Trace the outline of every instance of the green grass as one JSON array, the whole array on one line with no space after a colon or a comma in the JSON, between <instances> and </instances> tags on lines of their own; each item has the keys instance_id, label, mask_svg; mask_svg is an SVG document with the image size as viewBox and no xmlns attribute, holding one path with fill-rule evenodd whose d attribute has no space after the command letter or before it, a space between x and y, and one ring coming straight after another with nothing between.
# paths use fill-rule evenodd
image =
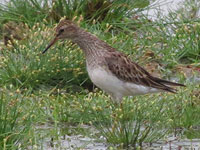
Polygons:
<instances>
[{"instance_id":1,"label":"green grass","mask_svg":"<svg viewBox=\"0 0 200 150\"><path fill-rule=\"evenodd\" d=\"M167 17L158 19L157 21L150 21L144 16L139 13L148 8L148 0L143 7L138 1L137 5L125 8L121 7L122 1L115 2L112 6L108 2L103 5L101 0L97 0L89 6L87 1L78 1L74 0L69 6L64 4L70 1L59 0L53 5L48 6L35 0L23 1L25 0L12 0L10 4L0 5L0 20L3 32L2 37L11 33L16 30L4 27L13 24L8 21L16 21L16 27L25 38L22 40L18 40L14 37L12 41L8 41L8 45L1 44L0 53L0 149L11 149L22 148L45 149L43 145L42 141L59 141L63 135L83 135L87 137L94 138L99 142L107 142L110 148L114 147L119 149L132 147L137 148L145 143L151 143L160 139L164 139L173 134L181 138L190 138L188 139L200 138L199 129L200 122L199 83L194 83L187 79L186 72L177 70L177 66L182 65L193 65L199 68L199 63L200 55L198 38L200 25L198 19L182 18L174 19L179 12L172 13ZM54 31L53 32L54 23L58 21L64 14L70 18L76 17L75 21L80 22L80 26L97 36L119 50L125 53L133 60L144 66L151 64L156 62L160 66L155 70L160 70L160 76L167 79L175 76L180 83L184 83L188 87L182 88L178 88L177 94L164 93L152 94L130 98L124 98L122 105L116 105L111 101L109 96L100 90L95 88L88 77L85 66L85 59L83 54L79 47L69 41L60 41L54 46L43 56L41 53L53 37ZM190 73L191 77L199 76L198 73ZM138 16L138 19L132 19L133 16ZM41 128L46 125L52 128ZM89 128L83 128L82 125L87 125ZM89 129L95 127L95 132ZM99 8L94 7L99 3ZM102 15L107 11L107 15ZM92 14L93 10L97 13ZM111 9L115 9L114 13Z\"/></svg>"},{"instance_id":2,"label":"green grass","mask_svg":"<svg viewBox=\"0 0 200 150\"><path fill-rule=\"evenodd\" d=\"M26 98L26 94L21 95L18 90L14 91L13 89L8 90L7 88L1 88L0 109L0 149L15 149L20 147L23 148L28 145L28 136L27 136L32 127L31 128L33 121L34 123L34 115L33 117L34 112L35 104L31 106L32 108L29 107L27 111L25 101L28 101L28 98ZM21 145L19 144L23 142L27 142L27 145Z\"/></svg>"}]
</instances>

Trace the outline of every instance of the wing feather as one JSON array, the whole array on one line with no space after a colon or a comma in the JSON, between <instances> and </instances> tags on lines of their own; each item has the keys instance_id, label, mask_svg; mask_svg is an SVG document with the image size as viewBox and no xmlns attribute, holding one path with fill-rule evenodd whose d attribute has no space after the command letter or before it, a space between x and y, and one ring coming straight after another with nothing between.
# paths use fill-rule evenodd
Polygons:
<instances>
[{"instance_id":1,"label":"wing feather","mask_svg":"<svg viewBox=\"0 0 200 150\"><path fill-rule=\"evenodd\" d=\"M119 52L115 52L117 51L113 52L110 52L110 55L105 58L105 60L107 64L110 71L116 76L120 79L127 82L131 82L135 84L138 84L146 86L163 90L175 93L175 89L172 88L166 85L175 85L177 84L176 83L164 80L154 77L144 69L138 65L139 64L133 62L125 55ZM176 85L178 86L181 86L181 84Z\"/></svg>"}]
</instances>

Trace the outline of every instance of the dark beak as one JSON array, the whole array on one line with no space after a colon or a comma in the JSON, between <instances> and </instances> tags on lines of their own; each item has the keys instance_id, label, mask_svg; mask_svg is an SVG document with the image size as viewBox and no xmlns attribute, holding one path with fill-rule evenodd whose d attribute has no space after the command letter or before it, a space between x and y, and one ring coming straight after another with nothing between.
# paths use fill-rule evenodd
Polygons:
<instances>
[{"instance_id":1,"label":"dark beak","mask_svg":"<svg viewBox=\"0 0 200 150\"><path fill-rule=\"evenodd\" d=\"M50 43L47 47L42 53L43 54L53 45L55 44L58 39L57 35Z\"/></svg>"}]
</instances>

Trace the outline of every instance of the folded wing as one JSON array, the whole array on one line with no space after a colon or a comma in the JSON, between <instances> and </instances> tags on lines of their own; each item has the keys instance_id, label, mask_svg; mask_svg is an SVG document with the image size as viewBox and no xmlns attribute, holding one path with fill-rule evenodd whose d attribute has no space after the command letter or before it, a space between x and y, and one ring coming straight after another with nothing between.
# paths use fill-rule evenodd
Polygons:
<instances>
[{"instance_id":1,"label":"folded wing","mask_svg":"<svg viewBox=\"0 0 200 150\"><path fill-rule=\"evenodd\" d=\"M120 79L124 81L129 82L136 84L159 89L170 92L175 93L176 91L177 90L169 86L185 86L182 84L176 83L165 80L155 77L154 77L144 69L138 65L139 64L133 62L125 55L119 52L115 52L117 51L113 52L110 52L110 55L107 57L105 59L106 62L110 71L116 76Z\"/></svg>"}]
</instances>

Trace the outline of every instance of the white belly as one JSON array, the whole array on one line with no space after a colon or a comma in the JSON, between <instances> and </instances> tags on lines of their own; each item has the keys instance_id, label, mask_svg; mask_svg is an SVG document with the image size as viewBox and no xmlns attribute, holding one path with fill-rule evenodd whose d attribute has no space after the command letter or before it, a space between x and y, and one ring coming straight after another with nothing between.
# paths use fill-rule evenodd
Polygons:
<instances>
[{"instance_id":1,"label":"white belly","mask_svg":"<svg viewBox=\"0 0 200 150\"><path fill-rule=\"evenodd\" d=\"M124 96L131 96L143 94L155 92L158 92L158 89L153 88L144 86L142 85L138 85L133 83L127 82L125 82L119 79L110 73L99 67L93 70L89 70L88 68L88 73L92 81L96 86L100 88L106 92L110 94L115 98L120 99Z\"/></svg>"}]
</instances>

